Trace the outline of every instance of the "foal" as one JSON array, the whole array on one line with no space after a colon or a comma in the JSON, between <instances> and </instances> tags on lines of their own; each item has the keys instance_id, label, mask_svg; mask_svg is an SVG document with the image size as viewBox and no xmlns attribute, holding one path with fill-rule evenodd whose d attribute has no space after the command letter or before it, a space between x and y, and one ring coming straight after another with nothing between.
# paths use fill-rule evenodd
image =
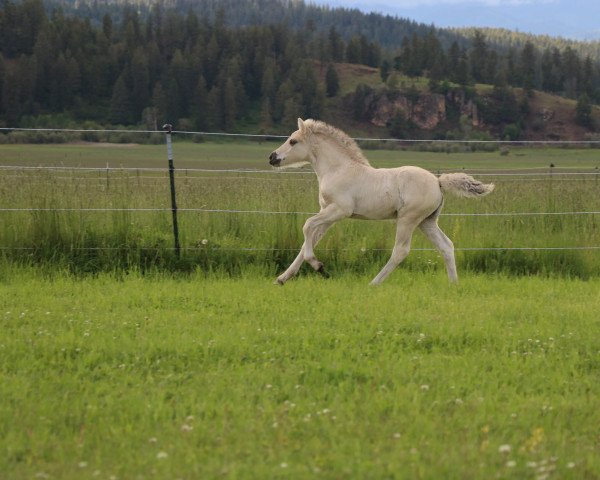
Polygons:
<instances>
[{"instance_id":1,"label":"foal","mask_svg":"<svg viewBox=\"0 0 600 480\"><path fill-rule=\"evenodd\" d=\"M316 271L323 271L323 264L314 256L314 248L325 233L335 222L345 218L367 219L371 220L396 219L396 241L390 259L370 284L376 285L384 281L403 259L408 255L413 232L417 225L442 254L450 281L457 281L453 244L439 227L437 222L443 205L443 191L466 197L479 197L489 194L494 188L494 184L484 184L463 173L442 174L439 178L426 170L413 166L385 169L377 169L371 166L356 143L342 131L320 121L298 119L298 128L278 149L271 153L269 163L275 167L305 162L310 163L318 178L320 212L306 220L303 228L304 242L299 254L289 267L276 279L276 283L282 285L298 272L303 261L307 261Z\"/></svg>"}]
</instances>

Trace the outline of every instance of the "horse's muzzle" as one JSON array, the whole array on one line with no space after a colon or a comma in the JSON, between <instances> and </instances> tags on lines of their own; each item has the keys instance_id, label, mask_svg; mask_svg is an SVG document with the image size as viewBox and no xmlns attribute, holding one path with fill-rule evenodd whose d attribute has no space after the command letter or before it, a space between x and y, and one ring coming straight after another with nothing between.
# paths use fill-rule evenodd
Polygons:
<instances>
[{"instance_id":1,"label":"horse's muzzle","mask_svg":"<svg viewBox=\"0 0 600 480\"><path fill-rule=\"evenodd\" d=\"M269 157L269 164L276 167L280 165L281 161L282 160L277 157L277 153L273 151Z\"/></svg>"}]
</instances>

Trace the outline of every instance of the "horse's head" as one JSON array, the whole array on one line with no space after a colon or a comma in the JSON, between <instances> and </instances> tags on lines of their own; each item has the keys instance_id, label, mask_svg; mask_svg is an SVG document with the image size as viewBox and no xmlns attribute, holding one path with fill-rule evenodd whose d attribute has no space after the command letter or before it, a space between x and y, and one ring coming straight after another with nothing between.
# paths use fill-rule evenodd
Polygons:
<instances>
[{"instance_id":1,"label":"horse's head","mask_svg":"<svg viewBox=\"0 0 600 480\"><path fill-rule=\"evenodd\" d=\"M272 166L277 167L289 166L295 164L300 164L311 163L312 153L307 141L307 131L304 120L298 118L298 130L292 133L288 139L277 149L270 154L269 158L269 162Z\"/></svg>"}]
</instances>

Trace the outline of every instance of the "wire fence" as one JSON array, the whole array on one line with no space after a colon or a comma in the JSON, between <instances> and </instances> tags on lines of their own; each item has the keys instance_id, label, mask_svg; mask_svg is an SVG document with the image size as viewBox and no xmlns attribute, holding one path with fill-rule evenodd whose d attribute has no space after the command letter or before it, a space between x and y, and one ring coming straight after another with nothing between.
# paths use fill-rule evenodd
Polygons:
<instances>
[{"instance_id":1,"label":"wire fence","mask_svg":"<svg viewBox=\"0 0 600 480\"><path fill-rule=\"evenodd\" d=\"M160 207L122 208L68 208L52 207L44 208L26 207L20 208L0 207L1 212L173 212L175 222L177 212L220 214L255 215L288 215L311 216L318 212L297 211L244 210L209 208L179 208L175 206L171 208ZM600 179L600 171L597 167L590 171L561 171L551 166L548 171L532 168L513 171L480 168L460 169L465 172L474 173L481 177L496 178L498 182L505 178L514 181L543 181L549 178L562 181L593 178ZM464 140L410 139L355 137L355 141L389 143L476 144L567 146L600 146L600 140L565 141L561 140ZM0 165L0 171L21 172L34 171L92 173L102 173L108 175L115 172L137 174L137 178L141 178L139 173L158 174L172 173L173 168L147 167L108 167ZM257 179L265 179L272 175L314 175L313 171L281 169L232 169L186 168L176 170L185 174L187 179L210 178L214 177L199 177L194 174L235 174L243 176L232 178ZM446 217L536 217L591 216L600 215L600 209L591 211L497 212L467 213L442 213ZM116 133L159 134L164 135L165 131L155 130L35 128L20 128L0 127L0 132L50 132L73 133ZM542 247L468 247L456 248L457 251L553 251L576 250L600 250L600 245L584 246ZM256 134L169 130L167 134L232 137L269 140L288 138L277 134ZM218 248L218 250L232 250L253 252L268 251L291 251L294 249L262 248L238 248L234 249ZM119 250L125 247L74 247L75 250ZM0 250L36 250L35 247L10 247L0 246ZM72 180L98 180L102 178L80 177L57 177ZM146 175L146 179L168 179L167 175ZM182 250L208 250L205 246L200 247L186 246ZM415 248L414 251L436 251L428 248ZM436 168L437 175L449 170ZM389 251L392 249L367 249L371 251ZM171 155L170 135L167 141ZM151 250L156 247L149 247L141 249ZM259 175L250 178L248 174ZM17 174L11 176L23 178ZM171 192L174 196L174 184ZM173 250L180 250L177 245Z\"/></svg>"},{"instance_id":2,"label":"wire fence","mask_svg":"<svg viewBox=\"0 0 600 480\"><path fill-rule=\"evenodd\" d=\"M402 139L390 137L385 138L377 137L353 137L353 140L361 142L398 143L407 143L456 144L488 144L513 145L600 145L600 140L511 140L489 139ZM0 127L0 131L9 132L36 132L41 133L48 132L71 133L122 133L145 134L165 134L164 130L134 129L83 129L61 128L34 128L12 127ZM178 130L171 130L171 133L181 135L216 137L227 137L257 139L262 139L266 141L272 139L285 139L290 135L272 134L260 134L198 131Z\"/></svg>"}]
</instances>

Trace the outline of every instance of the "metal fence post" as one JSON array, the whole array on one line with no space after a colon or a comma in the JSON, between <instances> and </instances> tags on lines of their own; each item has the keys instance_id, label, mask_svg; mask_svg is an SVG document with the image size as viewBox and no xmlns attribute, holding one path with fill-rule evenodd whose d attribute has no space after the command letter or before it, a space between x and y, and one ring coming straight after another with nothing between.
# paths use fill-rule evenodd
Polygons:
<instances>
[{"instance_id":1,"label":"metal fence post","mask_svg":"<svg viewBox=\"0 0 600 480\"><path fill-rule=\"evenodd\" d=\"M172 125L168 124L164 124L162 129L166 131L166 140L168 157L169 173L170 182L171 202L172 209L173 229L176 257L180 258L180 251L179 234L177 218L177 212L176 197L175 184L173 155L172 148L172 140L171 136L172 130Z\"/></svg>"}]
</instances>

